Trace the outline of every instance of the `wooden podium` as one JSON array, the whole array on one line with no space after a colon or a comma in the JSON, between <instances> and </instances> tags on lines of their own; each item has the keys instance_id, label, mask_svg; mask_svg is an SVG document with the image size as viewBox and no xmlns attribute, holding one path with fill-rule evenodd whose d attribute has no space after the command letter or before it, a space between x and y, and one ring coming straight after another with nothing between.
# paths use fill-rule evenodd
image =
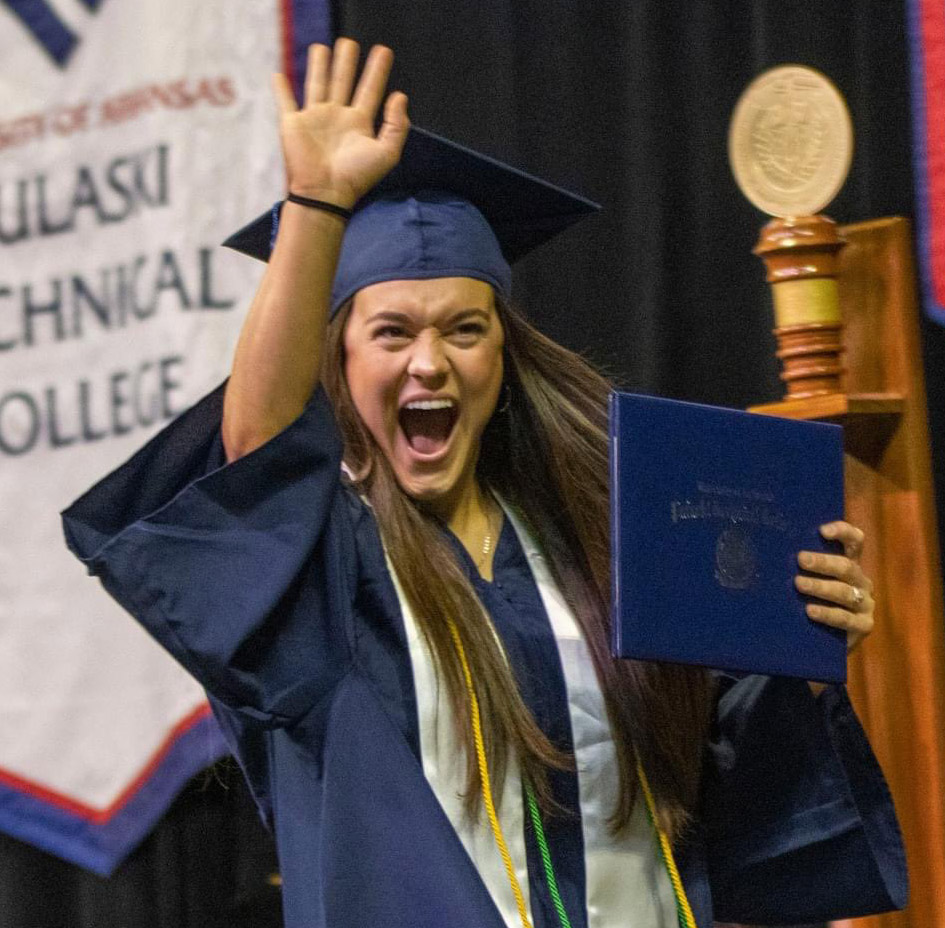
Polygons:
<instances>
[{"instance_id":1,"label":"wooden podium","mask_svg":"<svg viewBox=\"0 0 945 928\"><path fill-rule=\"evenodd\" d=\"M838 231L847 243L837 255L837 280L844 325L841 392L751 407L757 413L839 422L845 426L846 518L866 531L867 545L862 564L876 585L876 626L873 634L850 660L849 691L888 779L904 833L911 880L910 903L906 911L840 923L861 928L929 928L945 925L945 618L926 411L910 228L906 219L886 218L847 226Z\"/></svg>"}]
</instances>

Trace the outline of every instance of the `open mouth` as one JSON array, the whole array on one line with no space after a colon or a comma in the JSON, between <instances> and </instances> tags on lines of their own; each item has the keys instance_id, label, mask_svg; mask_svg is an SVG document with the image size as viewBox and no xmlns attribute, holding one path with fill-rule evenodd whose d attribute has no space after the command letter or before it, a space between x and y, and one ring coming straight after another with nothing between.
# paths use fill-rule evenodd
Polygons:
<instances>
[{"instance_id":1,"label":"open mouth","mask_svg":"<svg viewBox=\"0 0 945 928\"><path fill-rule=\"evenodd\" d=\"M432 455L442 450L446 445L458 418L459 411L455 401L451 399L412 401L401 408L399 415L399 423L408 443L412 450L421 455Z\"/></svg>"}]
</instances>

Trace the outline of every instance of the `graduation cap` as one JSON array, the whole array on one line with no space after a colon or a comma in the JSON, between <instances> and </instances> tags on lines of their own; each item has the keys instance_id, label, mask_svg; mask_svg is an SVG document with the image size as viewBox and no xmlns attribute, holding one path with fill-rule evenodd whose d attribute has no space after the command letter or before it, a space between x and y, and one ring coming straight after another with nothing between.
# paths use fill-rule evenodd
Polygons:
<instances>
[{"instance_id":1,"label":"graduation cap","mask_svg":"<svg viewBox=\"0 0 945 928\"><path fill-rule=\"evenodd\" d=\"M428 131L411 126L400 162L370 193L357 203L344 237L332 291L331 314L362 287L385 280L464 276L487 281L503 296L510 297L511 280L510 264L579 220L601 209L598 204ZM229 237L223 245L265 261L274 245L282 203Z\"/></svg>"}]
</instances>

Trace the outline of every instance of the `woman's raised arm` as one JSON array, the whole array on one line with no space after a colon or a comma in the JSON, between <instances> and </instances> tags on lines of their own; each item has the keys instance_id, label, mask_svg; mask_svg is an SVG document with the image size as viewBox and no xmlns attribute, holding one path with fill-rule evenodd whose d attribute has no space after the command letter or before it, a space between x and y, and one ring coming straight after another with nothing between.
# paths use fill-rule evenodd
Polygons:
<instances>
[{"instance_id":1,"label":"woman's raised arm","mask_svg":"<svg viewBox=\"0 0 945 928\"><path fill-rule=\"evenodd\" d=\"M228 460L235 460L263 444L291 423L301 412L317 384L332 284L345 225L344 219L327 211L285 202L273 253L241 331L224 403L222 437ZM339 39L333 48L314 44L309 51L304 107L298 109L289 83L283 74L274 75L274 88L281 112L280 131L289 193L350 208L398 162L409 126L406 95L392 92L384 103L382 126L375 133L375 120L382 103L394 53L382 46L374 46L356 83L360 48L352 39Z\"/></svg>"}]
</instances>

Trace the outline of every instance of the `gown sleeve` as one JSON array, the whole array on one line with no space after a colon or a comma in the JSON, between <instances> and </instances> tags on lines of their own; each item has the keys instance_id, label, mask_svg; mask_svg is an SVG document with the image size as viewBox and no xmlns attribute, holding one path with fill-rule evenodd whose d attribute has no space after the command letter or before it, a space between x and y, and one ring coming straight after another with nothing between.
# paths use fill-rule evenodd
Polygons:
<instances>
[{"instance_id":1,"label":"gown sleeve","mask_svg":"<svg viewBox=\"0 0 945 928\"><path fill-rule=\"evenodd\" d=\"M340 488L341 443L326 396L319 389L298 419L266 444L231 464L226 464L219 432L224 388L220 387L168 426L136 454L62 513L67 544L111 595L223 705L239 713L247 723L275 727L300 719L336 684L350 664L350 634L347 623L352 558L345 517L350 511Z\"/></svg>"},{"instance_id":2,"label":"gown sleeve","mask_svg":"<svg viewBox=\"0 0 945 928\"><path fill-rule=\"evenodd\" d=\"M752 676L739 680L723 678L705 783L704 816L707 858L715 918L721 921L769 925L820 922L902 908L907 902L908 884L904 849L888 787L843 687L828 687L816 699L804 681Z\"/></svg>"}]
</instances>

